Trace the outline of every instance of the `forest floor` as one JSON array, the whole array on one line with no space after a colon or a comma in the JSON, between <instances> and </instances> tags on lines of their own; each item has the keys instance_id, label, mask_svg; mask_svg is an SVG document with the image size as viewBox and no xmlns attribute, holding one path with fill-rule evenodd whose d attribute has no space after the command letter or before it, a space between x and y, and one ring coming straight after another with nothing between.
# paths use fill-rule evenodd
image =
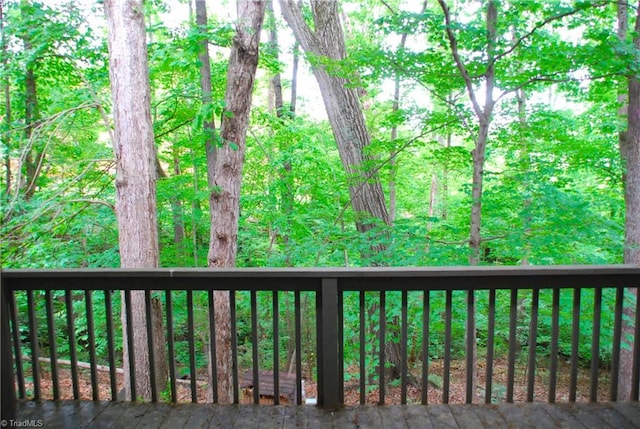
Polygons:
<instances>
[{"instance_id":1,"label":"forest floor","mask_svg":"<svg viewBox=\"0 0 640 429\"><path fill-rule=\"evenodd\" d=\"M466 373L464 360L452 360L450 373L449 404L465 403L465 381ZM507 366L507 359L495 359L494 364L494 375L493 380L494 402L504 402L506 394ZM428 387L428 401L433 404L442 403L442 387L436 385L440 383L443 372L442 361L436 359L429 364L429 374L434 374ZM556 402L569 402L570 370L569 363L559 359L556 389ZM548 369L539 366L536 370L534 390L534 401L548 402ZM589 368L579 368L578 372L576 401L589 401L591 381ZM514 393L514 402L525 402L527 397L527 375L523 365L517 367L515 374ZM359 384L356 370L350 381L345 382L344 400L346 405L357 405L360 400ZM58 370L60 393L60 399L73 399L72 383L70 370L61 366ZM81 400L92 400L92 391L90 371L79 367L79 392ZM40 386L42 399L53 399L53 385L48 364L43 363ZM111 398L109 372L98 371L99 400L107 400ZM601 370L598 376L598 401L605 401L609 399L609 371ZM399 383L393 383L386 389L385 404L401 404L401 388ZM177 402L191 402L191 388L187 379L177 385ZM478 363L478 395L474 402L484 402L485 370L483 361ZM407 403L421 403L421 391L419 386L408 385L407 390ZM379 391L377 385L367 386L366 404L379 404ZM198 380L198 403L207 402L207 384L205 380ZM313 398L317 396L317 386L315 382L307 380L305 384L306 398ZM27 373L25 388L27 397L32 399L34 392L33 379ZM123 388L123 374L117 374L118 390ZM170 393L164 392L160 394L160 401L170 401ZM251 402L250 398L241 398L241 402ZM414 376L420 379L419 373Z\"/></svg>"}]
</instances>

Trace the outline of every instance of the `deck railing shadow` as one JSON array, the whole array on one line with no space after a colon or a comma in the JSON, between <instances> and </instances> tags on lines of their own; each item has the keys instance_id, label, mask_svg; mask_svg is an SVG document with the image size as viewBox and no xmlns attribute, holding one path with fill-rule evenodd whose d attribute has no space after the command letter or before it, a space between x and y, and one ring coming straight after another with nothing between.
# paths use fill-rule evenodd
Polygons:
<instances>
[{"instance_id":1,"label":"deck railing shadow","mask_svg":"<svg viewBox=\"0 0 640 429\"><path fill-rule=\"evenodd\" d=\"M464 402L527 401L542 400L538 388L544 384L545 401L607 400L616 401L621 350L625 347L633 352L631 400L637 401L640 369L640 304L631 289L640 286L639 266L603 266L308 269L247 269L213 270L191 269L121 270L98 269L44 270L2 270L2 419L12 417L16 399L62 399L118 400L122 378L120 366L135 364L123 361L121 352L120 297L126 304L132 291L143 290L148 304L154 295L163 301L163 319L168 358L168 388L161 392L152 378L152 401L181 402L179 386L187 384L187 399L198 403L208 383L201 370L211 349L206 340L216 335L208 313L215 290L229 290L232 309L234 403L246 402L263 403L267 393L276 404L284 400L300 405L304 402L304 379L316 384L318 406L331 410L345 404L345 389L357 389L359 404L369 401L372 388L379 404L387 403L391 384L399 395L399 403L430 403L434 375L438 379L437 396L443 404L452 400L452 361L464 360ZM91 398L81 397L82 371L88 371ZM559 389L560 367L569 369L567 390ZM578 371L586 372L589 384L579 392ZM632 336L623 337L623 320L634 326ZM494 371L498 355L506 364L506 371ZM623 308L628 307L636 318L628 321ZM399 381L387 383L394 369ZM398 366L390 368L389 360L394 360ZM189 381L181 381L183 369ZM482 367L480 374L468 369ZM175 314L178 306L185 314ZM101 380L109 386L101 390Z\"/></svg>"}]
</instances>

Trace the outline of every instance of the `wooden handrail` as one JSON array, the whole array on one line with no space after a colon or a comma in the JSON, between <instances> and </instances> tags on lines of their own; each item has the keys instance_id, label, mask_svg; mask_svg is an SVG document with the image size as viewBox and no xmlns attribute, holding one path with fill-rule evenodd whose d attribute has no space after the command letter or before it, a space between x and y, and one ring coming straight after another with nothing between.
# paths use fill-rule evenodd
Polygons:
<instances>
[{"instance_id":1,"label":"wooden handrail","mask_svg":"<svg viewBox=\"0 0 640 429\"><path fill-rule=\"evenodd\" d=\"M403 293L403 302L407 301L407 293L413 291L424 292L425 304L431 291L446 291L447 307L444 317L448 325L444 344L451 344L451 294L455 291L470 291L467 300L467 320L475 312L473 291L490 291L493 300L490 324L495 316L495 293L499 290L511 290L510 323L510 342L515 338L515 315L518 291L532 291L536 297L541 290L554 290L554 337L557 344L558 293L559 289L570 289L574 292L589 288L595 290L596 305L600 306L602 295L599 290L617 288L616 302L620 305L622 288L640 287L640 265L605 265L599 266L455 267L397 268L382 267L366 268L316 268L172 269L168 268L135 270L109 269L56 269L52 270L6 269L0 271L2 287L2 396L3 418L10 415L15 397L11 342L10 310L14 302L13 293L24 290L28 295L35 291L123 291L140 290L167 291L167 297L174 291L210 291L217 290L246 291L294 291L299 302L300 292L312 292L316 298L318 396L318 405L332 410L342 405L344 381L342 347L344 336L342 323L343 297L346 292L378 292L384 310L385 292L398 291ZM510 372L506 398L513 400L513 369L510 365ZM475 394L471 389L470 374L467 374L466 402L472 401ZM528 400L533 400L533 374L528 375ZM406 307L404 303L402 333L403 338L407 338ZM536 361L535 350L528 355L528 365L533 366ZM537 297L531 309L534 320L538 317ZM381 316L380 329L382 338L388 322ZM595 398L598 380L592 380L591 399ZM428 331L429 315L423 315L422 329ZM448 401L449 379L447 374L443 398ZM633 346L636 354L640 356L640 341L637 337ZM363 305L364 294L361 294L360 321L364 320ZM403 377L403 401L406 401L406 373ZM537 338L529 338L529 349L535 349ZM489 391L486 398L490 400L492 380L488 379L486 385ZM511 366L514 358L510 343L509 360ZM594 340L590 347L597 353L598 343ZM296 331L300 331L298 312L296 318ZM475 329L475 325L467 322L466 329ZM554 357L551 362L551 368L558 368ZM472 339L466 338L467 347L473 345ZM536 330L531 326L530 335L537 336ZM572 356L572 366L577 366L577 358ZM381 403L384 403L384 391L381 386ZM550 378L555 389L555 373ZM382 366L378 375L382 379L384 369ZM365 381L361 379L359 388L363 389ZM600 328L598 319L593 328ZM428 400L423 392L422 402ZM36 352L35 359L43 359ZM381 347L380 356L384 357L384 351ZM35 319L32 309L29 317ZM467 355L467 364L473 361ZM550 403L555 399L549 393ZM640 329L636 326L636 338ZM423 353L429 350L425 344ZM361 355L365 349L361 344ZM425 374L423 384L427 384Z\"/></svg>"}]
</instances>

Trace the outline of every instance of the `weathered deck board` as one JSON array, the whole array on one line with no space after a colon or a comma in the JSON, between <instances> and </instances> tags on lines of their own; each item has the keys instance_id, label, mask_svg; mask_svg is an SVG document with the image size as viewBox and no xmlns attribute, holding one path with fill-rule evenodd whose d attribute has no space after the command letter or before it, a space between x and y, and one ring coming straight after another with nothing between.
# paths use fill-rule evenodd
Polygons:
<instances>
[{"instance_id":1,"label":"weathered deck board","mask_svg":"<svg viewBox=\"0 0 640 429\"><path fill-rule=\"evenodd\" d=\"M569 403L549 404L545 403L478 405L448 405L360 406L346 407L337 411L326 411L314 406L229 405L148 403L71 401L19 401L17 408L17 427L22 422L32 422L40 420L42 428L109 428L144 429L243 428L277 429L354 428L392 429L435 428L569 428L640 429L640 402L600 403Z\"/></svg>"},{"instance_id":2,"label":"weathered deck board","mask_svg":"<svg viewBox=\"0 0 640 429\"><path fill-rule=\"evenodd\" d=\"M497 406L493 405L487 405L481 406L473 407L473 411L478 417L482 424L482 427L486 428L499 429L505 429L509 427L508 423L502 415L497 410Z\"/></svg>"},{"instance_id":3,"label":"weathered deck board","mask_svg":"<svg viewBox=\"0 0 640 429\"><path fill-rule=\"evenodd\" d=\"M455 429L459 428L454 416L451 412L449 405L434 404L428 407L427 411L430 417L432 423L435 428L442 429Z\"/></svg>"},{"instance_id":4,"label":"weathered deck board","mask_svg":"<svg viewBox=\"0 0 640 429\"><path fill-rule=\"evenodd\" d=\"M423 406L408 406L402 408L405 418L406 423L408 428L434 429L434 428L427 412L427 408Z\"/></svg>"}]
</instances>

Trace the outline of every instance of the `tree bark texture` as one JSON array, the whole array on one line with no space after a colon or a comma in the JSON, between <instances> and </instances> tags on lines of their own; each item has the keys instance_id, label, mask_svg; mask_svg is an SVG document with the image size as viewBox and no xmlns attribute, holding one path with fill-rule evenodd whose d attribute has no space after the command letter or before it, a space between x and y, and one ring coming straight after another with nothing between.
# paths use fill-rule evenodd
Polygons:
<instances>
[{"instance_id":1,"label":"tree bark texture","mask_svg":"<svg viewBox=\"0 0 640 429\"><path fill-rule=\"evenodd\" d=\"M370 143L370 137L366 128L364 117L356 89L349 85L349 79L331 72L323 65L323 60L340 61L346 57L346 51L343 31L339 20L338 5L336 1L311 0L311 6L315 27L315 32L306 24L299 6L294 0L280 0L283 15L295 34L296 38L311 60L314 74L318 82L343 166L348 176L351 204L356 216L356 226L358 231L365 232L373 228L377 221L389 225L389 216L378 172L373 169L375 159L366 153Z\"/></svg>"},{"instance_id":2,"label":"tree bark texture","mask_svg":"<svg viewBox=\"0 0 640 429\"><path fill-rule=\"evenodd\" d=\"M25 148L26 154L24 158L25 185L25 199L29 200L33 197L37 184L37 180L40 174L45 155L43 150L36 148L34 132L35 125L40 116L39 111L37 93L37 83L35 71L37 64L37 57L33 57L27 61L25 71L25 122L24 135L26 144ZM28 30L23 33L22 39L24 44L25 51L29 52L33 48L30 33ZM30 10L31 6L28 0L21 0L20 9L24 19L32 12Z\"/></svg>"},{"instance_id":3,"label":"tree bark texture","mask_svg":"<svg viewBox=\"0 0 640 429\"><path fill-rule=\"evenodd\" d=\"M108 40L110 57L109 68L112 93L115 134L114 147L116 163L116 213L118 224L121 268L157 268L159 259L156 201L156 172L154 140L150 109L150 90L147 61L147 53L142 0L105 0L104 4L109 32ZM151 389L144 291L131 291L134 332L134 349L136 376L136 395L145 399L151 399ZM157 337L155 343L157 363L163 362L164 341ZM161 310L154 309L152 318L155 330L162 333ZM167 373L156 366L158 388L163 389ZM126 339L127 325L125 303L123 298L123 338ZM124 340L124 361L128 362L129 350ZM129 380L129 365L125 365L125 381ZM130 397L130 385L125 396ZM154 308L158 307L158 303L152 304Z\"/></svg>"},{"instance_id":4,"label":"tree bark texture","mask_svg":"<svg viewBox=\"0 0 640 429\"><path fill-rule=\"evenodd\" d=\"M210 268L233 267L236 263L240 191L245 150L245 142L251 105L253 85L258 61L259 39L265 12L266 2L257 0L237 0L238 20L228 65L225 105L220 132L220 139L215 146L215 159L212 183L210 185L210 202L211 224L208 264ZM220 403L232 403L233 387L231 381L232 360L231 351L231 336L229 291L215 291L214 296L217 363L218 373L218 399Z\"/></svg>"},{"instance_id":5,"label":"tree bark texture","mask_svg":"<svg viewBox=\"0 0 640 429\"><path fill-rule=\"evenodd\" d=\"M624 169L625 203L625 232L624 263L640 265L640 81L636 75L630 73L627 78L627 129L620 134L620 150ZM635 303L638 298L638 288L628 288L625 292L625 301L623 309L622 339L627 345L621 349L619 376L618 400L629 400L632 388L631 382L634 359L640 359L640 355L634 357L629 339L633 338L635 314ZM626 2L619 1L619 30L618 34L622 41L626 41L627 14L620 13L620 7L628 11ZM634 46L637 51L640 47L640 9L637 9L635 28Z\"/></svg>"}]
</instances>

